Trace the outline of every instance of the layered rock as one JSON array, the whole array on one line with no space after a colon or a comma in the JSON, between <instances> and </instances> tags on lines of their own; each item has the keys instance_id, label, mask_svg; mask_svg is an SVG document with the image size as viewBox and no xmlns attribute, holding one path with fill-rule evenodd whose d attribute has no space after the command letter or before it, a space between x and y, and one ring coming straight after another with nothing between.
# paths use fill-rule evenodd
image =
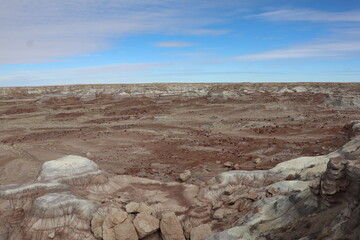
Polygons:
<instances>
[{"instance_id":1,"label":"layered rock","mask_svg":"<svg viewBox=\"0 0 360 240\"><path fill-rule=\"evenodd\" d=\"M155 232L159 232L159 224L162 212L173 211L183 214L195 205L198 187L193 185L174 183L163 183L158 181L142 178L123 175L111 175L104 172L91 160L77 156L68 156L44 163L37 181L26 185L12 185L0 187L0 239L7 239L132 239L153 238ZM151 202L151 207L143 201Z\"/></svg>"},{"instance_id":2,"label":"layered rock","mask_svg":"<svg viewBox=\"0 0 360 240\"><path fill-rule=\"evenodd\" d=\"M328 211L337 211L337 215L333 221L325 227L321 234L326 235L331 235L331 239L337 239L341 238L348 239L358 239L360 236L359 226L360 228L360 218L358 217L360 212L360 206L359 202L360 196L360 158L354 159L346 159L338 157L329 161L326 171L322 174L320 178L313 182L310 188L313 194L316 195L321 202L328 206Z\"/></svg>"},{"instance_id":3,"label":"layered rock","mask_svg":"<svg viewBox=\"0 0 360 240\"><path fill-rule=\"evenodd\" d=\"M113 175L103 171L90 159L77 156L68 156L45 163L36 181L25 185L9 185L0 188L0 239L120 239L124 240L147 239L221 239L256 239L264 236L270 239L281 239L282 234L289 232L299 219L311 219L311 216L320 216L331 213L337 216L334 220L327 218L328 224L323 233L327 232L338 238L344 236L359 237L357 229L360 224L359 212L360 187L360 136L354 135L353 139L338 150L323 156L297 158L281 163L269 170L246 171L241 170L227 171L198 186L179 182L164 182L126 175ZM306 231L297 234L302 237L314 234L310 226ZM356 132L360 125L355 121L351 129ZM235 226L224 231L228 226Z\"/></svg>"},{"instance_id":4,"label":"layered rock","mask_svg":"<svg viewBox=\"0 0 360 240\"><path fill-rule=\"evenodd\" d=\"M100 174L101 172L97 164L94 162L86 158L78 156L69 155L58 159L46 162L43 164L41 172L37 180L40 181L51 181L62 180L62 181L70 179L79 178L83 176L88 177L89 175L93 175Z\"/></svg>"},{"instance_id":5,"label":"layered rock","mask_svg":"<svg viewBox=\"0 0 360 240\"><path fill-rule=\"evenodd\" d=\"M326 171L322 175L319 179L315 180L310 186L311 191L316 195L320 195L328 204L336 203L337 201L335 195L340 192L344 192L347 188L349 184L349 178L347 175L347 169L348 161L339 157L331 159L328 163Z\"/></svg>"}]
</instances>

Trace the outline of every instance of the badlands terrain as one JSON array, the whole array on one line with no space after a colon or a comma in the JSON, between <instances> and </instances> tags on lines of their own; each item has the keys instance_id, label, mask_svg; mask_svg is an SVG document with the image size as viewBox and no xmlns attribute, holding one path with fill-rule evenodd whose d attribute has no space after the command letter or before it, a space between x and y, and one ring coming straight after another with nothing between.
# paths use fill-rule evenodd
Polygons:
<instances>
[{"instance_id":1,"label":"badlands terrain","mask_svg":"<svg viewBox=\"0 0 360 240\"><path fill-rule=\"evenodd\" d=\"M159 84L137 85L93 85L14 88L0 88L0 239L163 239L180 239L360 239L360 120L360 84L354 83L244 83L239 84Z\"/></svg>"}]
</instances>

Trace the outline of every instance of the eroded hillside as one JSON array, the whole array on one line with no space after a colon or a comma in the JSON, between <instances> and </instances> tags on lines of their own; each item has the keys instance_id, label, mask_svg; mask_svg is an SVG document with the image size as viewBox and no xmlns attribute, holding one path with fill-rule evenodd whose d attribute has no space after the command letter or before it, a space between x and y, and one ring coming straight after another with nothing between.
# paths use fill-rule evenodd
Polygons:
<instances>
[{"instance_id":1,"label":"eroded hillside","mask_svg":"<svg viewBox=\"0 0 360 240\"><path fill-rule=\"evenodd\" d=\"M302 226L303 230L297 233L290 229L298 225L287 225L301 217L309 225L316 224L316 214L329 207L323 194L310 193L309 184L324 172L329 159L340 157L345 161L357 157L355 149L340 148L357 136L353 120L360 119L360 84L293 84L180 84L63 86L32 88L0 88L0 176L2 205L5 209L3 218L13 223L2 228L0 233L7 238L42 239L74 236L79 239L96 237L90 223L94 217L101 222L114 214L120 214L125 222L111 223L132 228L140 210L127 211L126 205L133 202L151 207L150 215L161 221L167 209L176 214L184 233L183 237L190 238L192 229L201 228L197 231L222 232L212 237L216 239L231 238L226 229L235 226L239 236L251 239L261 237L290 239L313 234L322 235L320 231ZM69 155L82 156L66 158L55 165L66 170L71 179L63 179L66 175L58 177L56 170L46 171L47 161L63 157ZM52 218L60 211L65 211L58 216L60 220L76 216L75 222L67 223L68 229L61 222L54 226L42 222L44 218ZM274 224L270 217L289 209L294 213L287 218L280 218L275 230L268 228ZM69 159L80 162L89 160L89 171L78 172ZM311 208L303 213L291 210L293 203L302 200ZM141 233L136 229L137 236L160 238L161 229L151 234ZM106 230L112 236L107 223L98 223L103 235ZM271 204L284 204L284 209L273 212ZM313 205L317 198L324 198L324 205ZM285 161L305 156L313 158L301 158L290 164ZM177 221L170 212L167 221ZM86 208L77 209L73 205L85 204ZM67 166L72 166L75 173L69 173ZM76 212L68 212L66 205L72 208ZM300 191L300 196L288 198ZM180 173L186 184L179 180ZM191 174L187 176L185 170L189 170ZM268 213L258 215L258 211ZM338 193L336 187L332 194Z\"/></svg>"}]
</instances>

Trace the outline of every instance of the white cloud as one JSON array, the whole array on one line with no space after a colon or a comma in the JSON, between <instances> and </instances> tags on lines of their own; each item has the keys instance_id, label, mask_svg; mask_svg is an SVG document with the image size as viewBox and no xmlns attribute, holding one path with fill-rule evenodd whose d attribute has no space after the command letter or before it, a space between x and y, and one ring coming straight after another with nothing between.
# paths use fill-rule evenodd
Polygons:
<instances>
[{"instance_id":1,"label":"white cloud","mask_svg":"<svg viewBox=\"0 0 360 240\"><path fill-rule=\"evenodd\" d=\"M360 22L360 11L336 12L328 12L311 10L303 9L298 9L296 10L285 10L271 11L259 14L248 16L248 18L262 18L267 20L276 21L307 21L330 22Z\"/></svg>"},{"instance_id":2,"label":"white cloud","mask_svg":"<svg viewBox=\"0 0 360 240\"><path fill-rule=\"evenodd\" d=\"M271 21L278 21L282 22L297 21L326 22L331 23L327 25L328 31L334 33L328 36L328 38L321 41L289 47L282 49L277 49L235 57L236 60L243 61L265 61L287 59L312 59L316 58L329 59L338 59L358 57L360 52L360 34L359 29L360 15L360 11L358 10L343 12L331 12L303 9L294 9L290 10L283 10L271 11L259 14L253 15L246 17L252 19L256 18Z\"/></svg>"},{"instance_id":3,"label":"white cloud","mask_svg":"<svg viewBox=\"0 0 360 240\"><path fill-rule=\"evenodd\" d=\"M293 59L316 58L334 59L343 58L348 58L360 53L360 41L343 41L339 42L316 43L305 45L301 45L283 49L273 50L263 52L259 53L246 55L238 56L233 59L243 61L268 61L272 60Z\"/></svg>"},{"instance_id":4,"label":"white cloud","mask_svg":"<svg viewBox=\"0 0 360 240\"><path fill-rule=\"evenodd\" d=\"M133 34L159 33L170 34L216 35L227 32L220 29L214 29L208 28L212 24L223 21L218 10L222 5L215 0L207 1L201 0L197 1L155 0L109 0L105 1L93 0L50 0L36 0L30 1L14 0L10 1L0 0L0 64L34 63L38 62L59 61L59 58L69 57L111 49L110 39L119 38ZM236 1L226 0L227 5L240 5Z\"/></svg>"},{"instance_id":5,"label":"white cloud","mask_svg":"<svg viewBox=\"0 0 360 240\"><path fill-rule=\"evenodd\" d=\"M155 46L160 47L187 47L197 45L194 43L187 42L175 41L169 41L165 42L158 42L154 44Z\"/></svg>"}]
</instances>

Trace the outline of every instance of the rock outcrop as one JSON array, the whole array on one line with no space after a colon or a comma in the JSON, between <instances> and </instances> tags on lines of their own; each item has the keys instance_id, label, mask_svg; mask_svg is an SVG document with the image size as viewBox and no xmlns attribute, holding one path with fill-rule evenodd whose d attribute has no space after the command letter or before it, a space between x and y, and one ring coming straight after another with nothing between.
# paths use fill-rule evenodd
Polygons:
<instances>
[{"instance_id":1,"label":"rock outcrop","mask_svg":"<svg viewBox=\"0 0 360 240\"><path fill-rule=\"evenodd\" d=\"M197 202L196 198L199 188L194 185L175 183L163 183L158 181L124 175L111 175L100 170L94 162L86 158L75 156L69 156L44 163L43 168L36 182L25 185L12 185L0 187L0 239L46 239L50 236L55 239L142 239L158 231L162 212L175 211L181 214L183 219L185 213ZM150 206L143 201L150 202ZM161 216L157 218L153 216Z\"/></svg>"},{"instance_id":2,"label":"rock outcrop","mask_svg":"<svg viewBox=\"0 0 360 240\"><path fill-rule=\"evenodd\" d=\"M357 239L360 234L356 229L360 224L360 218L354 216L360 211L358 201L360 194L359 186L360 172L360 136L354 135L353 139L341 148L325 156L309 157L302 157L284 162L267 171L246 172L242 171L232 171L221 174L217 179L217 185L214 181L207 192L207 198L219 199L219 196L225 204L235 202L228 198L220 197L225 191L223 187L231 182L234 186L247 185L244 189L249 189L248 181L252 180L251 189L246 197L249 201L243 200L239 208L245 208L245 211L240 211L239 217L236 222L237 226L214 234L207 239L257 239L263 237L270 239L283 239L294 238L309 237L305 239L314 239L314 235L322 239L342 239L345 235L350 239ZM360 124L356 121L352 123L351 129L356 132L360 128ZM301 222L305 222L306 228L301 231L294 231ZM289 175L297 176L297 180L287 180ZM309 226L312 221L319 226L313 229ZM310 174L315 176L315 180L309 179Z\"/></svg>"},{"instance_id":3,"label":"rock outcrop","mask_svg":"<svg viewBox=\"0 0 360 240\"><path fill-rule=\"evenodd\" d=\"M269 239L298 239L302 237L314 237L330 239L345 237L356 240L360 235L359 201L360 197L360 136L355 134L352 140L339 149L324 156L302 157L283 162L268 170L245 171L241 170L226 171L214 178L197 186L181 182L164 182L126 175L115 175L104 172L90 159L77 156L68 156L44 163L36 181L23 185L9 185L0 187L0 239L86 239L90 240L101 239L107 240L166 239L192 240L203 239L258 239L262 237ZM359 122L354 122L351 128L355 133L360 129ZM312 225L323 224L322 231Z\"/></svg>"}]
</instances>

